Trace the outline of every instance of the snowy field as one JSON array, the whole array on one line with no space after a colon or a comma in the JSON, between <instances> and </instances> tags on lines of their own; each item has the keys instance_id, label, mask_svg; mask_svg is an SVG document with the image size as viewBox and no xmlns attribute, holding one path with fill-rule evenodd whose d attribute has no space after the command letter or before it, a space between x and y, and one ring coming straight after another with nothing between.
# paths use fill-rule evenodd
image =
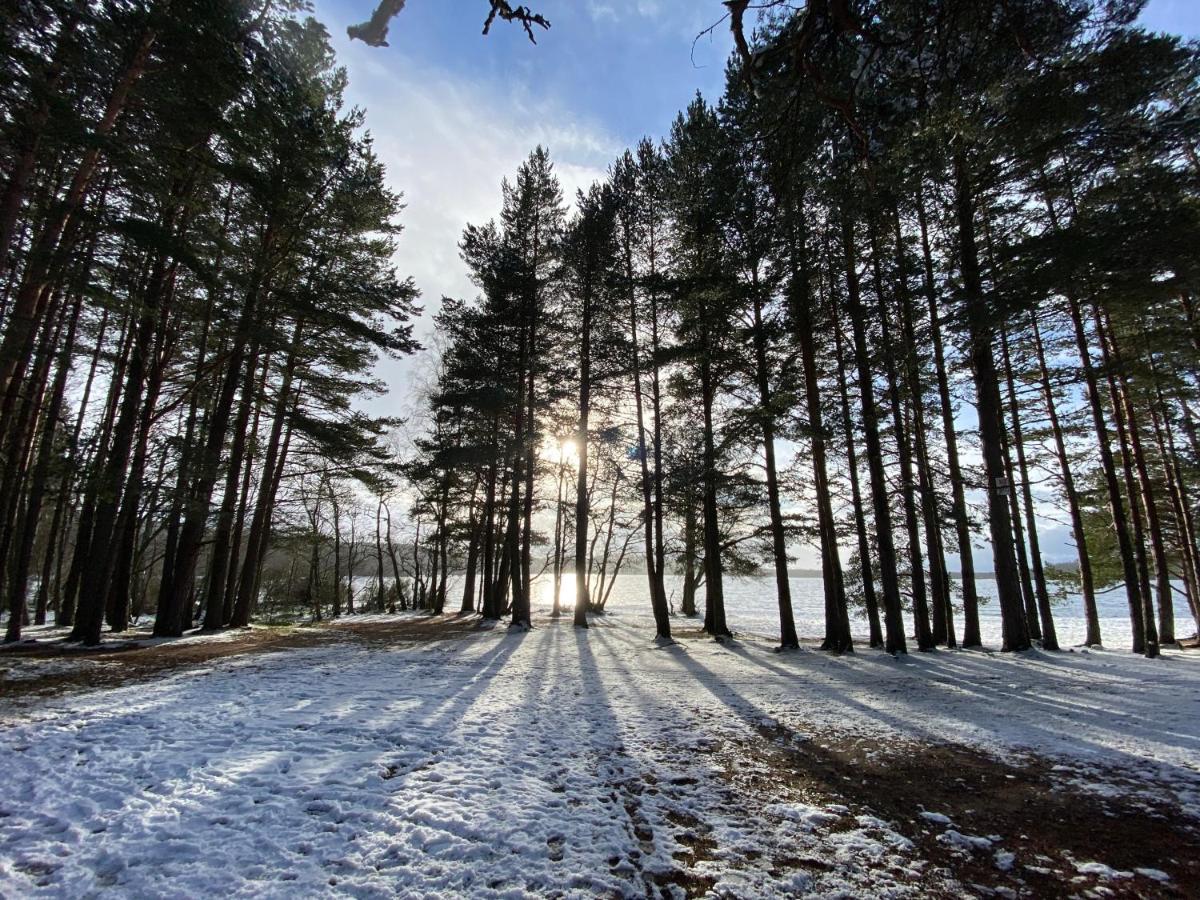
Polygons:
<instances>
[{"instance_id":1,"label":"snowy field","mask_svg":"<svg viewBox=\"0 0 1200 900\"><path fill-rule=\"evenodd\" d=\"M0 737L7 787L0 797L0 896L259 897L670 897L709 890L713 896L828 896L976 895L945 869L930 867L910 838L921 830L992 869L1048 871L1048 863L1024 856L1014 833L967 833L940 809L913 806L902 823L779 785L751 748L777 732L803 747L858 741L871 749L952 740L1017 760L1031 752L1049 755L1062 782L1104 792L1143 792L1146 800L1200 815L1200 654L1170 652L1158 663L1114 651L1000 654L943 651L895 660L872 650L841 659L809 650L778 656L767 639L748 638L727 646L696 639L656 648L645 613L619 609L582 634L562 620L519 634L497 627L443 640L397 644L352 642L232 658L146 683L32 702L0 701ZM1074 860L1061 875L1141 891L1168 877L1154 866L1120 872L1099 858Z\"/></svg>"}]
</instances>

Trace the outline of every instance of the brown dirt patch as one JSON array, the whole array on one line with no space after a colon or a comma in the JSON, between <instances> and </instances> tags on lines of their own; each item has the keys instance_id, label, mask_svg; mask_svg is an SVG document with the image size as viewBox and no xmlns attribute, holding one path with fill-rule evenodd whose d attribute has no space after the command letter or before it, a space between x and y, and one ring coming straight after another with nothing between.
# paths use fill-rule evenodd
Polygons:
<instances>
[{"instance_id":1,"label":"brown dirt patch","mask_svg":"<svg viewBox=\"0 0 1200 900\"><path fill-rule=\"evenodd\" d=\"M1170 898L1186 896L1200 880L1200 828L1179 809L1134 795L1104 798L1066 786L1046 759L1030 757L1017 766L960 745L890 742L886 748L873 741L803 736L781 726L758 728L764 740L744 749L771 770L770 779L750 778L744 788L779 799L779 787L812 803L837 803L893 823L893 828L913 841L919 856L972 891L982 894L1007 889L1019 896L1045 898L1083 896L1094 888L1107 897ZM1172 878L1163 884L1143 875L1106 879L1095 873L1081 872L1075 866L1098 861L1116 870L1159 869ZM939 839L949 828L976 837L1000 836L989 848L960 848ZM946 815L954 822L948 826L925 820L919 814L922 809ZM995 855L998 849L1015 855L1009 871L998 868ZM807 861L796 860L796 868L808 869Z\"/></svg>"},{"instance_id":2,"label":"brown dirt patch","mask_svg":"<svg viewBox=\"0 0 1200 900\"><path fill-rule=\"evenodd\" d=\"M23 660L82 660L82 665L52 669L43 674L21 673L21 677L8 679L0 669L0 698L26 700L144 681L178 670L197 667L225 657L305 648L348 641L378 645L439 640L460 637L481 629L479 616L444 616L424 616L379 622L331 621L314 625L240 629L225 640L144 642L117 639L95 648L84 648L59 641L29 642L0 648L0 666L20 671Z\"/></svg>"}]
</instances>

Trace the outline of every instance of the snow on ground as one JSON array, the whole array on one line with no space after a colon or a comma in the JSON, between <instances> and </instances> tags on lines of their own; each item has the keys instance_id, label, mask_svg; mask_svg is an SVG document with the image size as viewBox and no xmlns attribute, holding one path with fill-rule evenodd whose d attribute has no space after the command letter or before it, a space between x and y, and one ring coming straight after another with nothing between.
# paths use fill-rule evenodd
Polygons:
<instances>
[{"instance_id":1,"label":"snow on ground","mask_svg":"<svg viewBox=\"0 0 1200 900\"><path fill-rule=\"evenodd\" d=\"M955 889L948 873L925 872L909 841L886 821L781 792L765 803L735 789L729 773L755 765L737 750L777 724L802 733L855 735L877 740L952 740L1010 754L1034 750L1060 759L1064 777L1102 782L1113 772L1153 776L1153 789L1200 810L1200 657L1173 652L1159 663L1108 651L1013 656L946 651L896 660L874 651L838 658L810 651L778 656L766 638L655 647L645 616L618 613L582 634L564 620L523 633L497 628L445 640L395 645L351 642L234 658L146 683L5 708L0 738L8 785L0 797L0 896L298 896L411 897L644 896L700 883L733 896L896 895ZM782 862L806 857L824 862L808 868ZM953 832L968 845L993 839ZM996 843L996 867L1013 863Z\"/></svg>"}]
</instances>

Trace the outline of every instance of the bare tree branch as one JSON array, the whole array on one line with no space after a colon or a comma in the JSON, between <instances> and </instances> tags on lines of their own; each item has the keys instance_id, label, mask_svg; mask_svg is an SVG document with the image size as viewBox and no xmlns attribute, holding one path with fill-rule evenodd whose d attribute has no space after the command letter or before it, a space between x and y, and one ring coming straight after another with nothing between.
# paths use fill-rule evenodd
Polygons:
<instances>
[{"instance_id":1,"label":"bare tree branch","mask_svg":"<svg viewBox=\"0 0 1200 900\"><path fill-rule=\"evenodd\" d=\"M408 0L380 0L374 12L368 21L347 28L347 33L350 38L360 40L373 47L388 47L387 36L391 20L402 11ZM521 5L514 8L505 0L488 0L490 7L483 29L483 35L488 34L492 24L497 17L508 22L516 21L521 23L531 42L536 44L533 28L534 24L544 29L550 29L550 23L543 15L532 12L528 7Z\"/></svg>"}]
</instances>

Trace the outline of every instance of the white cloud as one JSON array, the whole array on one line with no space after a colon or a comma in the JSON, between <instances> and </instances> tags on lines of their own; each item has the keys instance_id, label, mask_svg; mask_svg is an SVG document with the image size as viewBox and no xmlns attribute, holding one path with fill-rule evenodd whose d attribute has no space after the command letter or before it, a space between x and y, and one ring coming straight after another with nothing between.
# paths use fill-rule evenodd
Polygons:
<instances>
[{"instance_id":1,"label":"white cloud","mask_svg":"<svg viewBox=\"0 0 1200 900\"><path fill-rule=\"evenodd\" d=\"M604 21L619 22L634 17L649 19L659 18L663 13L663 5L661 0L588 0L587 5L588 14L595 21Z\"/></svg>"},{"instance_id":2,"label":"white cloud","mask_svg":"<svg viewBox=\"0 0 1200 900\"><path fill-rule=\"evenodd\" d=\"M477 293L458 254L458 242L465 224L485 222L499 213L501 177L511 176L536 144L549 148L568 203L578 190L600 178L624 145L600 128L524 92L513 83L500 90L441 71L419 67L393 50L378 50L344 40L344 28L324 16L351 81L346 100L367 110L367 122L392 188L403 193L406 206L397 259L400 273L412 276L421 292L426 313L416 329L424 344L430 344L431 320L442 296L472 297ZM370 404L380 414L400 414L407 408L407 397L420 381L420 361L384 362L377 374L388 382L392 393Z\"/></svg>"}]
</instances>

